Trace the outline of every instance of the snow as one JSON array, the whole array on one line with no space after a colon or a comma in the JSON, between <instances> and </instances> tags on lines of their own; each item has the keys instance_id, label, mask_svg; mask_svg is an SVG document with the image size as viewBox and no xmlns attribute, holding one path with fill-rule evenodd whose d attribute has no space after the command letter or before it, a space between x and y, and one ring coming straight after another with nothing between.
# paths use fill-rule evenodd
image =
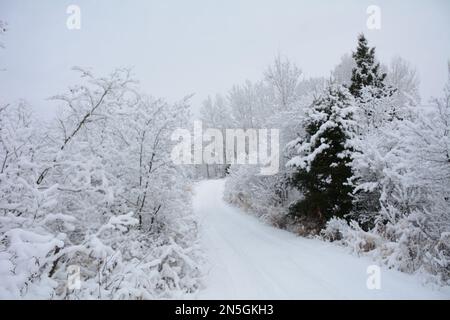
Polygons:
<instances>
[{"instance_id":1,"label":"snow","mask_svg":"<svg viewBox=\"0 0 450 320\"><path fill-rule=\"evenodd\" d=\"M418 277L381 267L381 289L368 289L366 283L368 279L367 268L375 263L369 258L350 255L341 247L316 239L301 238L291 233L265 225L256 218L230 206L222 200L225 179L201 181L196 187L193 205L196 214L199 215L201 240L209 260L205 281L205 287L196 297L200 299L450 299L450 288L435 289L423 285Z\"/></svg>"}]
</instances>

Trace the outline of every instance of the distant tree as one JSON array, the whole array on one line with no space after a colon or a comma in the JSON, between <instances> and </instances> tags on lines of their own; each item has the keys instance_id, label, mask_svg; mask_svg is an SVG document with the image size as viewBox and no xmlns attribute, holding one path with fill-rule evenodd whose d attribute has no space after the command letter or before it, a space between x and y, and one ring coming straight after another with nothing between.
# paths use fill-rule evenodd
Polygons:
<instances>
[{"instance_id":1,"label":"distant tree","mask_svg":"<svg viewBox=\"0 0 450 320\"><path fill-rule=\"evenodd\" d=\"M352 74L353 70L356 66L356 65L355 61L351 55L347 54L346 54L341 57L341 59L340 63L336 66L332 72L332 76L334 81L338 84L341 84L347 87L351 85Z\"/></svg>"},{"instance_id":2,"label":"distant tree","mask_svg":"<svg viewBox=\"0 0 450 320\"><path fill-rule=\"evenodd\" d=\"M296 90L299 80L299 78L302 72L297 66L286 58L282 58L279 54L275 59L272 65L269 66L264 74L265 80L269 85L273 92L275 97L276 107L280 110L286 110L290 104L296 100Z\"/></svg>"},{"instance_id":3,"label":"distant tree","mask_svg":"<svg viewBox=\"0 0 450 320\"><path fill-rule=\"evenodd\" d=\"M386 77L386 73L382 73L380 69L380 65L375 58L375 47L370 48L366 39L362 33L358 38L358 45L356 51L352 55L352 56L357 66L352 71L351 84L349 88L350 92L355 98L359 98L361 95L361 90L365 87L370 86L381 89L385 87L384 81Z\"/></svg>"},{"instance_id":4,"label":"distant tree","mask_svg":"<svg viewBox=\"0 0 450 320\"><path fill-rule=\"evenodd\" d=\"M254 128L258 126L259 122L259 116L262 112L262 108L257 105L258 102L256 92L256 86L251 81L247 80L244 85L234 85L227 95L227 101L229 105L232 116L234 126L245 129L250 128Z\"/></svg>"},{"instance_id":5,"label":"distant tree","mask_svg":"<svg viewBox=\"0 0 450 320\"><path fill-rule=\"evenodd\" d=\"M313 78L305 79L299 82L297 86L297 98L296 103L300 101L297 101L308 97L308 96L317 98L318 97L324 92L327 86L327 79L323 77L317 77Z\"/></svg>"},{"instance_id":6,"label":"distant tree","mask_svg":"<svg viewBox=\"0 0 450 320\"><path fill-rule=\"evenodd\" d=\"M2 35L6 33L7 31L7 23L5 21L1 20L0 21L0 35ZM2 42L0 42L0 48L4 48L4 46Z\"/></svg>"},{"instance_id":7,"label":"distant tree","mask_svg":"<svg viewBox=\"0 0 450 320\"><path fill-rule=\"evenodd\" d=\"M230 110L225 100L221 95L217 94L213 100L210 96L204 101L200 111L200 116L202 121L205 128L212 128L221 130L223 137L225 137L226 133L226 128L231 126L233 122L231 115ZM226 164L226 156L225 143L223 145L224 164L205 164L206 173L206 177L209 178L213 176L216 177L223 177L227 172L229 165Z\"/></svg>"},{"instance_id":8,"label":"distant tree","mask_svg":"<svg viewBox=\"0 0 450 320\"><path fill-rule=\"evenodd\" d=\"M400 57L394 57L391 62L387 72L386 83L395 89L394 98L395 104L400 107L413 106L419 105L420 101L419 89L420 81L417 71L409 62Z\"/></svg>"}]
</instances>

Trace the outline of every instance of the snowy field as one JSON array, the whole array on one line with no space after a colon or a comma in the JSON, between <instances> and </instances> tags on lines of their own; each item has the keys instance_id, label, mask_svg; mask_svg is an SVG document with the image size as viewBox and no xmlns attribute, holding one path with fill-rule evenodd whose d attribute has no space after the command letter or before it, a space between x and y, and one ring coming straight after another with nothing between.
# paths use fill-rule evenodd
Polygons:
<instances>
[{"instance_id":1,"label":"snowy field","mask_svg":"<svg viewBox=\"0 0 450 320\"><path fill-rule=\"evenodd\" d=\"M206 279L206 287L197 297L201 299L450 299L450 287L438 290L422 285L418 277L391 270L381 268L381 289L368 290L366 283L368 276L367 267L375 263L368 258L352 256L342 248L319 240L302 238L288 232L265 225L256 218L228 205L222 199L225 180L201 181L197 186L194 201L194 210L200 216L202 242L207 251L209 262Z\"/></svg>"}]
</instances>

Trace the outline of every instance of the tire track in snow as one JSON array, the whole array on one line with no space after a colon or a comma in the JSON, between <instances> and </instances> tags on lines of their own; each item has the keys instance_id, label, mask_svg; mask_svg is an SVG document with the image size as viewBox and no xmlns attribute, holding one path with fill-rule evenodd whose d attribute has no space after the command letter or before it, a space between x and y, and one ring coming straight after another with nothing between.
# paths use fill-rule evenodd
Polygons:
<instances>
[{"instance_id":1,"label":"tire track in snow","mask_svg":"<svg viewBox=\"0 0 450 320\"><path fill-rule=\"evenodd\" d=\"M199 216L202 242L209 259L209 264L205 280L206 288L198 294L197 298L208 299L393 299L446 299L450 298L450 288L445 288L439 291L421 285L417 277L382 268L381 280L382 290L369 290L366 286L367 275L366 268L375 263L366 257L359 258L348 254L344 249L316 239L306 239L264 224L254 217L225 203L222 198L225 180L201 181L197 186L193 204L195 213Z\"/></svg>"}]
</instances>

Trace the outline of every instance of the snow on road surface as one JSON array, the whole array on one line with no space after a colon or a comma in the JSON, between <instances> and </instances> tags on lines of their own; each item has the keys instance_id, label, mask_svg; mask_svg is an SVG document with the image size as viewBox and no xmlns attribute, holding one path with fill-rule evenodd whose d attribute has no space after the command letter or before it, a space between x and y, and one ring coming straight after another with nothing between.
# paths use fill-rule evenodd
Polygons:
<instances>
[{"instance_id":1,"label":"snow on road surface","mask_svg":"<svg viewBox=\"0 0 450 320\"><path fill-rule=\"evenodd\" d=\"M422 285L417 277L385 268L381 268L381 290L368 290L366 283L368 278L367 267L376 263L366 257L356 257L346 252L344 248L315 239L306 239L264 224L254 217L225 203L222 198L225 180L210 180L200 182L197 186L194 201L194 209L200 218L202 243L206 250L209 262L205 283L207 287L198 294L198 299L394 299L450 299L450 288L436 290Z\"/></svg>"}]
</instances>

